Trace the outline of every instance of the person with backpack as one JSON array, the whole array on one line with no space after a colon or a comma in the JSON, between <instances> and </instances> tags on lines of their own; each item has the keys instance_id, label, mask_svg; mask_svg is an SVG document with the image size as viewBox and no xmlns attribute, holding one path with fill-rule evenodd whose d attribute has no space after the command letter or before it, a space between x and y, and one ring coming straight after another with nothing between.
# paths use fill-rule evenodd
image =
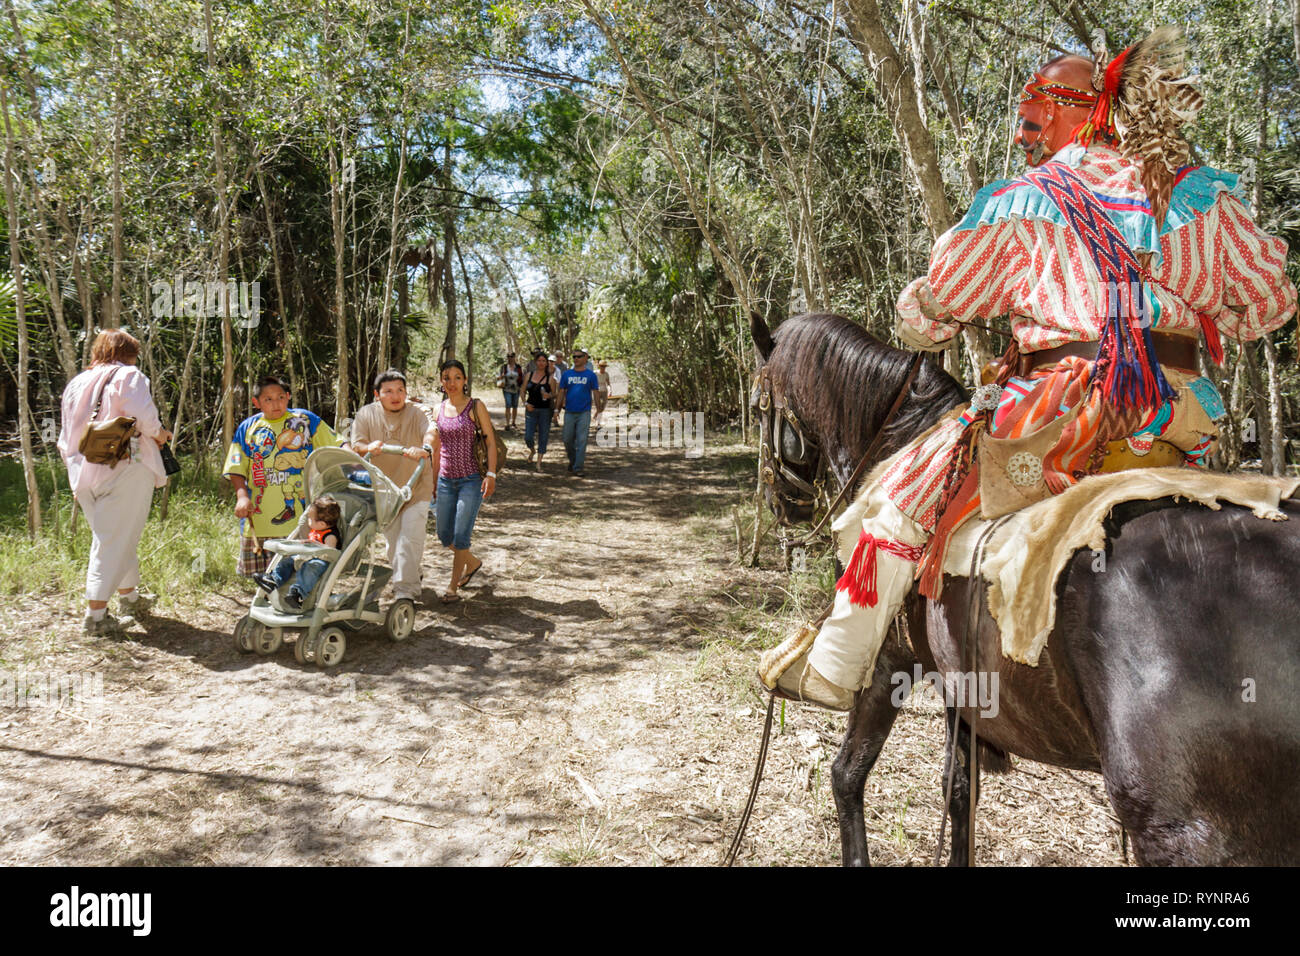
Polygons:
<instances>
[{"instance_id":1,"label":"person with backpack","mask_svg":"<svg viewBox=\"0 0 1300 956\"><path fill-rule=\"evenodd\" d=\"M507 355L505 363L498 369L497 385L503 389L505 412L505 429L512 430L516 425L520 390L524 375L521 366L515 361L515 353L511 352Z\"/></svg>"},{"instance_id":2,"label":"person with backpack","mask_svg":"<svg viewBox=\"0 0 1300 956\"><path fill-rule=\"evenodd\" d=\"M92 539L86 584L87 612L83 629L88 636L122 636L125 630L148 614L153 601L138 590L140 579L138 547L151 505L153 490L166 484L166 474L159 448L171 438L152 399L149 379L136 366L141 343L120 328L100 332L92 346L90 366L67 383L62 396L62 425L57 447L66 464L70 486L91 527ZM111 423L118 418L134 420L123 424L134 433L119 459L110 464L88 460L82 449L94 456L83 440L90 425ZM107 613L108 600L117 592L122 615L118 620Z\"/></svg>"},{"instance_id":3,"label":"person with backpack","mask_svg":"<svg viewBox=\"0 0 1300 956\"><path fill-rule=\"evenodd\" d=\"M525 431L525 442L529 450L528 461L532 462L536 453L536 472L542 473L542 460L546 452L553 418L553 407L556 388L546 353L536 349L533 354L533 362L525 382L526 400Z\"/></svg>"}]
</instances>

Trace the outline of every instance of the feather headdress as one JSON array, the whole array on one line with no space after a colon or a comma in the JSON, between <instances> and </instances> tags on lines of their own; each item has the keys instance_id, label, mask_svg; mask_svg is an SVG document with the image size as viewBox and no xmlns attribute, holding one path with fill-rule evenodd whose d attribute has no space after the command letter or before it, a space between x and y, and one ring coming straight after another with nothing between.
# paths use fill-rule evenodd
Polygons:
<instances>
[{"instance_id":1,"label":"feather headdress","mask_svg":"<svg viewBox=\"0 0 1300 956\"><path fill-rule=\"evenodd\" d=\"M1142 180L1158 222L1163 222L1177 173L1188 162L1190 147L1177 130L1193 120L1204 105L1204 99L1192 84L1197 78L1185 76L1186 42L1182 29L1175 26L1162 26L1103 66L1104 55L1098 57L1093 81L1100 97L1088 119L1075 132L1076 141L1088 146L1099 134L1118 140L1120 153L1140 164Z\"/></svg>"}]
</instances>

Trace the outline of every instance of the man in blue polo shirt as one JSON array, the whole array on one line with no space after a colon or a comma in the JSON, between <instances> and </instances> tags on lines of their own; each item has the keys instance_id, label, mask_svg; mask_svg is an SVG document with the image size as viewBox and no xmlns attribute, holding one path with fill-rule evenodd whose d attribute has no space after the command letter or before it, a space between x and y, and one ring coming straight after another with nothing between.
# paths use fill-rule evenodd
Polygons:
<instances>
[{"instance_id":1,"label":"man in blue polo shirt","mask_svg":"<svg viewBox=\"0 0 1300 956\"><path fill-rule=\"evenodd\" d=\"M563 439L569 462L569 472L579 477L584 476L585 455L588 441L593 394L601 392L599 377L595 371L587 367L588 357L586 350L575 347L573 353L574 367L560 372L558 408L564 410Z\"/></svg>"}]
</instances>

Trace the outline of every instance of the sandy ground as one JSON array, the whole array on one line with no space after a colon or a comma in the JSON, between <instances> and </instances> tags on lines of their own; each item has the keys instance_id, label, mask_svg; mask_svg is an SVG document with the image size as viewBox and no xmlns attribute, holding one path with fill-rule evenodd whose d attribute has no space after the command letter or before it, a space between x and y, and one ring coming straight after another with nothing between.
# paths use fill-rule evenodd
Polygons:
<instances>
[{"instance_id":1,"label":"sandy ground","mask_svg":"<svg viewBox=\"0 0 1300 956\"><path fill-rule=\"evenodd\" d=\"M451 564L431 534L426 553L424 602L413 638L395 646L376 627L351 635L344 662L330 672L296 664L289 643L273 657L240 655L229 636L248 599L245 593L214 594L200 606L165 613L125 642L82 637L79 610L66 595L9 602L0 611L0 676L103 673L103 699L76 706L0 704L0 864L249 864L713 865L721 860L748 789L765 706L751 677L757 650L708 638L737 606L770 603L788 580L781 570L739 568L730 512L747 449L713 444L699 460L675 450L591 449L586 480L563 477L558 433L543 477L512 469L478 519L473 545L486 564L460 605L438 604ZM1119 831L1097 775L1072 774L1019 760L1014 774L987 780L979 815L977 860L992 864L1120 864ZM790 705L772 745L767 773L741 860L750 865L838 863L839 845L828 775L845 718ZM916 698L906 707L867 786L867 820L874 863L928 865L939 825L942 716L937 704ZM523 442L516 432L506 434L517 462Z\"/></svg>"}]
</instances>

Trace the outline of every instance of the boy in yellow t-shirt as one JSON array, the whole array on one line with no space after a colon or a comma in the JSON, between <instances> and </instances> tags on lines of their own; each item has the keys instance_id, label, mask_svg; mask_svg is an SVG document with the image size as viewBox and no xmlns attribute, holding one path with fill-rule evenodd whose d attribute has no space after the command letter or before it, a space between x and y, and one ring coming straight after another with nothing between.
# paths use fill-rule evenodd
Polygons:
<instances>
[{"instance_id":1,"label":"boy in yellow t-shirt","mask_svg":"<svg viewBox=\"0 0 1300 956\"><path fill-rule=\"evenodd\" d=\"M222 472L236 489L237 498L234 512L241 525L241 546L236 569L238 574L250 577L266 570L270 558L261 545L266 540L290 535L308 504L303 472L306 460L314 448L335 446L340 443L330 427L312 412L289 406L291 395L289 384L279 376L267 375L254 384L252 402L258 413L246 419L236 428Z\"/></svg>"}]
</instances>

